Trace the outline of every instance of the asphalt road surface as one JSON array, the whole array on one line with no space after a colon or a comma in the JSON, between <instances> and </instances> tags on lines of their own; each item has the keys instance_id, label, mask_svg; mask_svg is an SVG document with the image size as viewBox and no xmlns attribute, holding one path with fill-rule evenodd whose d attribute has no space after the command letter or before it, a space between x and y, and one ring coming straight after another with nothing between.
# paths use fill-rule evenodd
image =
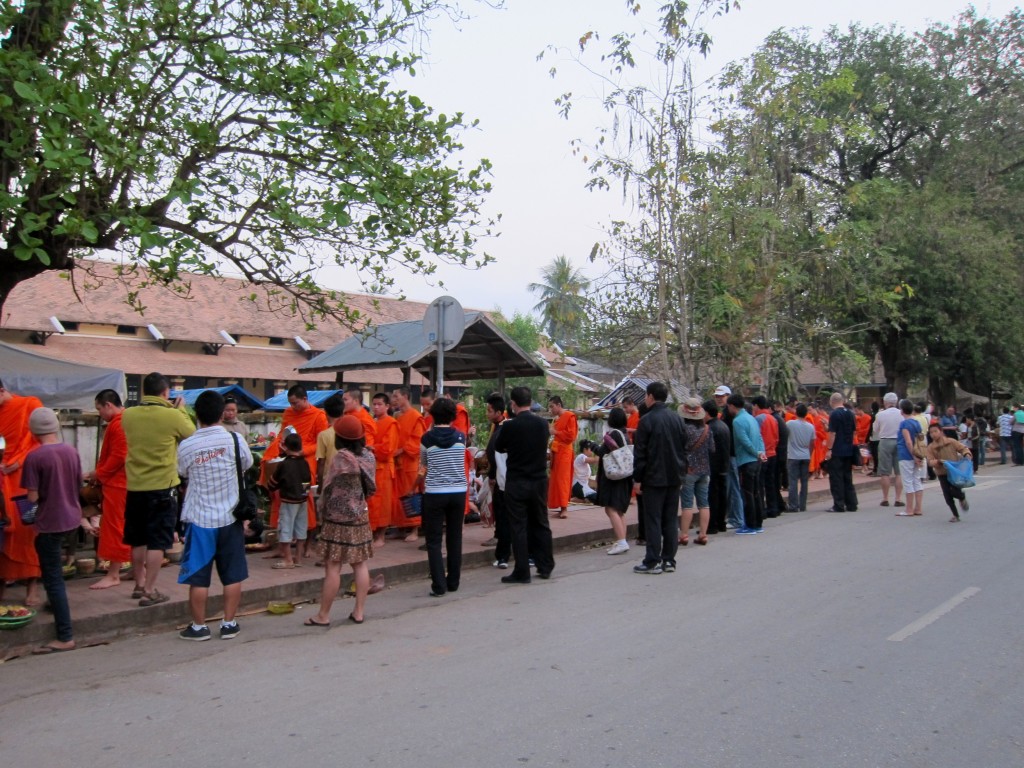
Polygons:
<instances>
[{"instance_id":1,"label":"asphalt road surface","mask_svg":"<svg viewBox=\"0 0 1024 768\"><path fill-rule=\"evenodd\" d=\"M951 524L936 483L927 484L923 518L898 518L878 505L879 491L868 493L855 514L799 513L771 522L762 536L713 536L710 546L681 548L677 573L649 577L631 573L639 552L611 558L600 549L560 556L553 580L524 586L500 586L500 572L487 568L466 573L461 591L442 599L427 598L428 582L402 586L370 599L364 626L346 623L351 601L337 601L330 631L302 628L309 606L291 615L248 617L237 640L187 643L165 633L53 656L22 659L0 666L0 753L8 766L385 766L389 768L482 768L511 766L783 766L1018 767L1024 764L1024 630L1022 624L1024 469L993 467L981 474L964 522Z\"/></svg>"}]
</instances>

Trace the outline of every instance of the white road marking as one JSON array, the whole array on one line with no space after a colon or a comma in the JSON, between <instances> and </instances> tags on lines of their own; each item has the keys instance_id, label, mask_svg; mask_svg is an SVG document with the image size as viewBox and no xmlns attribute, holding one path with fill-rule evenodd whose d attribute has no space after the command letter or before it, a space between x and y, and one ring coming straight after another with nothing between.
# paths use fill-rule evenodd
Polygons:
<instances>
[{"instance_id":1,"label":"white road marking","mask_svg":"<svg viewBox=\"0 0 1024 768\"><path fill-rule=\"evenodd\" d=\"M887 638L888 641L901 642L921 630L925 628L953 610L957 606L980 592L980 588L972 587L965 590L905 627Z\"/></svg>"}]
</instances>

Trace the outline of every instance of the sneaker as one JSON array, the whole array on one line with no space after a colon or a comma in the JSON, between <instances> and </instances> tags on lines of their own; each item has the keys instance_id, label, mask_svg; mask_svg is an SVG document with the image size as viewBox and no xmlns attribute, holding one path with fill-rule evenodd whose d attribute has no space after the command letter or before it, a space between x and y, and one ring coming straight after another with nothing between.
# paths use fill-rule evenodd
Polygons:
<instances>
[{"instance_id":1,"label":"sneaker","mask_svg":"<svg viewBox=\"0 0 1024 768\"><path fill-rule=\"evenodd\" d=\"M740 535L749 535L753 533L753 530L745 527L741 528L737 528L733 529L733 533Z\"/></svg>"},{"instance_id":2,"label":"sneaker","mask_svg":"<svg viewBox=\"0 0 1024 768\"><path fill-rule=\"evenodd\" d=\"M507 561L499 559L494 561L493 567L500 569L508 569L509 566Z\"/></svg>"},{"instance_id":3,"label":"sneaker","mask_svg":"<svg viewBox=\"0 0 1024 768\"><path fill-rule=\"evenodd\" d=\"M755 528L753 529L748 529L749 533L752 534L759 534L764 532L764 528Z\"/></svg>"},{"instance_id":4,"label":"sneaker","mask_svg":"<svg viewBox=\"0 0 1024 768\"><path fill-rule=\"evenodd\" d=\"M663 570L661 564L657 563L651 566L642 563L633 567L633 573L655 575L662 574Z\"/></svg>"},{"instance_id":5,"label":"sneaker","mask_svg":"<svg viewBox=\"0 0 1024 768\"><path fill-rule=\"evenodd\" d=\"M962 512L965 513L969 511L970 507L969 503L965 495L964 498L960 499L959 504Z\"/></svg>"},{"instance_id":6,"label":"sneaker","mask_svg":"<svg viewBox=\"0 0 1024 768\"><path fill-rule=\"evenodd\" d=\"M676 570L676 564L673 562L665 562L662 567L662 572L667 573L674 573Z\"/></svg>"},{"instance_id":7,"label":"sneaker","mask_svg":"<svg viewBox=\"0 0 1024 768\"><path fill-rule=\"evenodd\" d=\"M188 627L180 632L178 635L180 639L192 641L203 641L210 640L212 636L208 626L204 626L197 628L190 623Z\"/></svg>"},{"instance_id":8,"label":"sneaker","mask_svg":"<svg viewBox=\"0 0 1024 768\"><path fill-rule=\"evenodd\" d=\"M232 639L238 635L240 631L240 625L236 622L229 625L223 623L220 628L220 639L225 640Z\"/></svg>"},{"instance_id":9,"label":"sneaker","mask_svg":"<svg viewBox=\"0 0 1024 768\"><path fill-rule=\"evenodd\" d=\"M612 547L607 550L607 555L616 555L621 554L627 552L630 548L627 542L623 541L617 541Z\"/></svg>"}]
</instances>

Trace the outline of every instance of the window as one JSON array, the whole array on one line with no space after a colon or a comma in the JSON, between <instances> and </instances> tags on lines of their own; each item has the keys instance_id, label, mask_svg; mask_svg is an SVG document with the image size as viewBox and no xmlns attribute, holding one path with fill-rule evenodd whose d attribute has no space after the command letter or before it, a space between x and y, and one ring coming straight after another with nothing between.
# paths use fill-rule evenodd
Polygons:
<instances>
[{"instance_id":1,"label":"window","mask_svg":"<svg viewBox=\"0 0 1024 768\"><path fill-rule=\"evenodd\" d=\"M279 337L269 337L269 344L273 346L284 346L284 339Z\"/></svg>"},{"instance_id":2,"label":"window","mask_svg":"<svg viewBox=\"0 0 1024 768\"><path fill-rule=\"evenodd\" d=\"M77 321L59 320L61 324L67 332L75 332L79 331L79 324Z\"/></svg>"},{"instance_id":3,"label":"window","mask_svg":"<svg viewBox=\"0 0 1024 768\"><path fill-rule=\"evenodd\" d=\"M118 325L115 332L119 335L127 335L136 336L136 327L132 325Z\"/></svg>"}]
</instances>

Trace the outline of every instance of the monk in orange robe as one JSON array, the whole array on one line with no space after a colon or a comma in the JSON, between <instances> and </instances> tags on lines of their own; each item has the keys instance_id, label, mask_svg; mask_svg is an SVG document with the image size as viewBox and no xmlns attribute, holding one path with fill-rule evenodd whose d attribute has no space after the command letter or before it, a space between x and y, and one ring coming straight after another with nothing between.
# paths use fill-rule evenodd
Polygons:
<instances>
[{"instance_id":1,"label":"monk in orange robe","mask_svg":"<svg viewBox=\"0 0 1024 768\"><path fill-rule=\"evenodd\" d=\"M421 438L424 432L424 421L421 415L411 404L409 390L403 386L392 393L392 403L396 408L396 419L398 431L398 445L395 452L395 492L397 500L416 491L420 459ZM420 517L407 517L401 509L393 520L395 527L411 530L405 539L408 543L418 540L418 529L421 521Z\"/></svg>"},{"instance_id":2,"label":"monk in orange robe","mask_svg":"<svg viewBox=\"0 0 1024 768\"><path fill-rule=\"evenodd\" d=\"M634 439L634 435L639 424L640 418L639 409L632 399L627 397L623 399L622 406L627 416L626 431L628 441L632 444Z\"/></svg>"},{"instance_id":3,"label":"monk in orange robe","mask_svg":"<svg viewBox=\"0 0 1024 768\"><path fill-rule=\"evenodd\" d=\"M374 546L379 547L385 545L385 532L392 522L394 512L395 468L394 456L399 444L398 422L388 413L390 404L388 395L378 392L373 398L371 406L376 423L376 435L373 450L376 461L376 478L377 494L370 499L378 501L377 505L369 504L370 525L374 535Z\"/></svg>"},{"instance_id":4,"label":"monk in orange robe","mask_svg":"<svg viewBox=\"0 0 1024 768\"><path fill-rule=\"evenodd\" d=\"M27 454L41 444L28 428L30 413L43 405L36 397L17 396L4 388L0 381L0 436L4 436L5 448L0 466L0 487L9 522L5 532L3 550L0 554L0 598L6 581L27 580L26 606L40 605L38 582L41 572L35 546L35 527L22 525L18 511L12 501L14 497L27 495L21 484L22 467Z\"/></svg>"},{"instance_id":5,"label":"monk in orange robe","mask_svg":"<svg viewBox=\"0 0 1024 768\"><path fill-rule=\"evenodd\" d=\"M124 407L117 391L106 389L97 394L95 404L100 417L107 425L95 471L85 479L96 479L102 486L102 513L97 551L97 559L109 561L110 565L105 576L90 586L93 591L117 586L121 581L120 572L122 564L132 562L132 550L123 542L127 491L125 464L128 451L126 438L121 422Z\"/></svg>"},{"instance_id":6,"label":"monk in orange robe","mask_svg":"<svg viewBox=\"0 0 1024 768\"><path fill-rule=\"evenodd\" d=\"M813 408L808 411L807 419L815 427L815 437L812 450L809 470L812 477L820 478L827 449L827 420L820 409Z\"/></svg>"},{"instance_id":7,"label":"monk in orange robe","mask_svg":"<svg viewBox=\"0 0 1024 768\"><path fill-rule=\"evenodd\" d=\"M549 411L556 417L549 427L553 438L550 448L551 454L548 500L547 504L549 509L559 509L557 517L565 519L571 493L573 473L574 445L578 432L577 420L574 413L564 408L560 397L556 396L549 399Z\"/></svg>"},{"instance_id":8,"label":"monk in orange robe","mask_svg":"<svg viewBox=\"0 0 1024 768\"><path fill-rule=\"evenodd\" d=\"M261 465L261 473L260 484L266 487L269 483L274 465L268 463L281 455L280 445L285 428L292 426L303 441L303 453L309 465L311 477L316 477L316 448L318 435L328 427L327 417L323 411L310 404L305 388L300 385L294 385L288 391L289 407L283 412L281 430L265 451ZM277 526L280 501L278 493L272 493L271 498L271 515L269 525L273 528ZM308 502L307 528L311 531L316 528L315 502L311 496ZM311 551L312 536L307 536L307 552L301 554L308 555Z\"/></svg>"}]
</instances>

